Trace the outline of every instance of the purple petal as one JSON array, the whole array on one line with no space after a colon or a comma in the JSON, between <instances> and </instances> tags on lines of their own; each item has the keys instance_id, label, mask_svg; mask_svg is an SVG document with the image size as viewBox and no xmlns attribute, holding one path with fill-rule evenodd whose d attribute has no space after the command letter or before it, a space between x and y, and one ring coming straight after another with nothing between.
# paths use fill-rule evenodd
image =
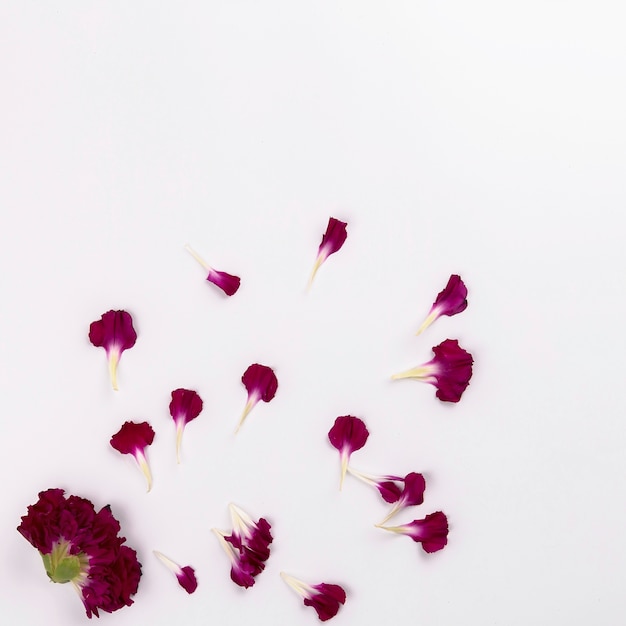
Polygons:
<instances>
[{"instance_id":1,"label":"purple petal","mask_svg":"<svg viewBox=\"0 0 626 626\"><path fill-rule=\"evenodd\" d=\"M239 277L220 271L210 269L206 280L218 286L226 295L231 296L239 289L241 281Z\"/></svg>"},{"instance_id":2,"label":"purple petal","mask_svg":"<svg viewBox=\"0 0 626 626\"><path fill-rule=\"evenodd\" d=\"M203 401L196 391L180 388L171 392L172 399L169 406L170 413L173 418L177 422L181 420L186 424L197 417L203 409Z\"/></svg>"},{"instance_id":3,"label":"purple petal","mask_svg":"<svg viewBox=\"0 0 626 626\"><path fill-rule=\"evenodd\" d=\"M446 286L438 295L431 310L437 309L439 315L451 316L459 313L465 310L468 304L467 297L468 292L466 287L460 276L453 274L450 277Z\"/></svg>"},{"instance_id":4,"label":"purple petal","mask_svg":"<svg viewBox=\"0 0 626 626\"><path fill-rule=\"evenodd\" d=\"M248 396L255 395L265 402L271 401L274 397L278 386L278 382L273 370L267 366L256 363L249 366L244 373L241 379L248 392Z\"/></svg>"},{"instance_id":5,"label":"purple petal","mask_svg":"<svg viewBox=\"0 0 626 626\"><path fill-rule=\"evenodd\" d=\"M337 614L340 608L346 601L346 594L344 590L341 586L333 584L322 583L311 587L317 592L308 597L304 597L303 601L306 606L312 606L316 611L320 620L325 621L329 620Z\"/></svg>"},{"instance_id":6,"label":"purple petal","mask_svg":"<svg viewBox=\"0 0 626 626\"><path fill-rule=\"evenodd\" d=\"M155 433L151 426L146 422L137 423L129 421L125 422L117 433L113 435L110 441L110 445L122 454L136 454L137 450L143 450L146 446L151 445L154 439Z\"/></svg>"},{"instance_id":7,"label":"purple petal","mask_svg":"<svg viewBox=\"0 0 626 626\"><path fill-rule=\"evenodd\" d=\"M346 450L351 453L362 448L365 444L370 433L361 419L353 416L341 416L336 418L333 426L328 433L328 437L333 447L340 451Z\"/></svg>"},{"instance_id":8,"label":"purple petal","mask_svg":"<svg viewBox=\"0 0 626 626\"><path fill-rule=\"evenodd\" d=\"M377 484L376 486L382 498L388 503L394 503L398 501L401 495L402 491L400 487L395 483L391 481L385 481Z\"/></svg>"},{"instance_id":9,"label":"purple petal","mask_svg":"<svg viewBox=\"0 0 626 626\"><path fill-rule=\"evenodd\" d=\"M437 368L434 373L437 389L436 395L441 401L458 402L468 385L472 375L473 356L458 345L458 340L447 339L432 349L435 355L431 362Z\"/></svg>"},{"instance_id":10,"label":"purple petal","mask_svg":"<svg viewBox=\"0 0 626 626\"><path fill-rule=\"evenodd\" d=\"M325 234L324 233L318 252L318 256L326 258L339 250L343 245L347 237L347 223L330 217Z\"/></svg>"},{"instance_id":11,"label":"purple petal","mask_svg":"<svg viewBox=\"0 0 626 626\"><path fill-rule=\"evenodd\" d=\"M179 583L187 593L191 594L196 590L198 585L194 569L190 566L183 566L181 570L177 577Z\"/></svg>"},{"instance_id":12,"label":"purple petal","mask_svg":"<svg viewBox=\"0 0 626 626\"><path fill-rule=\"evenodd\" d=\"M397 527L385 528L389 530L410 536L416 542L421 543L424 550L429 553L443 549L447 544L448 530L448 521L446 516L442 511L438 511L418 520L414 520L411 522Z\"/></svg>"},{"instance_id":13,"label":"purple petal","mask_svg":"<svg viewBox=\"0 0 626 626\"><path fill-rule=\"evenodd\" d=\"M137 336L133 326L131 314L123 310L110 310L102 315L100 320L95 321L91 323L89 333L89 338L92 344L97 347L104 347L107 351L114 347L118 349L120 353L127 349L132 348L135 344Z\"/></svg>"},{"instance_id":14,"label":"purple petal","mask_svg":"<svg viewBox=\"0 0 626 626\"><path fill-rule=\"evenodd\" d=\"M111 310L102 315L101 319L91 323L89 333L89 339L94 346L104 348L108 359L111 382L114 390L118 390L117 379L117 366L123 351L134 346L137 336L132 323L132 317L125 311L121 310L115 311Z\"/></svg>"},{"instance_id":15,"label":"purple petal","mask_svg":"<svg viewBox=\"0 0 626 626\"><path fill-rule=\"evenodd\" d=\"M404 488L401 495L402 506L413 506L422 504L424 500L424 492L426 486L424 476L420 473L412 472L407 474L404 480Z\"/></svg>"}]
</instances>

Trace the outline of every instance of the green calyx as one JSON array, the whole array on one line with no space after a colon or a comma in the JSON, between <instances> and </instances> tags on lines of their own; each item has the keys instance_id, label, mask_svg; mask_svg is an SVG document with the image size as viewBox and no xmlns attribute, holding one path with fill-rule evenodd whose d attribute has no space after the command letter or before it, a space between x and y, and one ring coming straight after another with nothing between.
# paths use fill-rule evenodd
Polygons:
<instances>
[{"instance_id":1,"label":"green calyx","mask_svg":"<svg viewBox=\"0 0 626 626\"><path fill-rule=\"evenodd\" d=\"M58 583L77 582L86 570L88 565L88 557L82 553L74 555L69 554L69 542L64 541L55 544L52 551L48 554L41 554L47 576L54 582Z\"/></svg>"}]
</instances>

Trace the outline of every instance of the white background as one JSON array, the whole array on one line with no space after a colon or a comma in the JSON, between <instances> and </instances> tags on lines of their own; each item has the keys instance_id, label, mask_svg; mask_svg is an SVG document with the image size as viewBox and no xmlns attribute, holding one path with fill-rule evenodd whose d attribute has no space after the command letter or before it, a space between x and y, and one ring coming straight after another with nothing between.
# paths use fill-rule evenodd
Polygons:
<instances>
[{"instance_id":1,"label":"white background","mask_svg":"<svg viewBox=\"0 0 626 626\"><path fill-rule=\"evenodd\" d=\"M623 620L625 561L624 270L625 46L618 2L535 1L417 2L330 1L38 2L0 3L0 359L2 514L1 616L8 625L85 624L84 610L70 587L49 584L38 555L14 529L40 490L56 486L113 508L129 544L137 549L145 571L133 606L101 618L103 624L315 624L318 619L279 578L281 569L308 581L343 583L349 598L333 624L518 625L616 624ZM449 546L429 557L412 540L373 528L387 510L376 494L352 479L338 492L339 460L325 437L336 416L361 416L371 430L369 444L352 458L356 468L377 473L423 471L427 478L426 502L397 519L406 522L441 508L450 518ZM229 501L271 521L276 539L271 557L253 589L241 590L230 581L228 563L210 528L228 528ZM430 359L430 348L450 336L475 355L475 376L458 406L439 403L429 385L388 379L390 374ZM122 357L117 394L109 386L104 352L87 341L88 324L112 307L131 311L140 338ZM154 489L147 495L140 471L108 446L109 437L128 419L148 420L158 433L149 453ZM246 398L240 375L254 361L274 366L280 385L274 402L257 405L237 437L232 434ZM451 272L461 274L469 289L469 308L459 316L441 319L419 338L413 334ZM185 429L182 465L175 464L173 423L167 411L171 390L179 386L196 389L206 402L202 415ZM304 288L329 215L348 221L348 242L321 269L310 294ZM203 271L182 248L189 241L214 267L242 276L242 289L230 300L204 280ZM200 588L189 597L150 552L154 549L196 569Z\"/></svg>"}]
</instances>

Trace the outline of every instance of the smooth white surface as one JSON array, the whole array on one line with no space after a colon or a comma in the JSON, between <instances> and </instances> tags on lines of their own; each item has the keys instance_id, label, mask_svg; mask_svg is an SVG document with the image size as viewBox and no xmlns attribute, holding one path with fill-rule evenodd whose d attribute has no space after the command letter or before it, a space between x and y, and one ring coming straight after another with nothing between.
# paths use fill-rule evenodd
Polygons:
<instances>
[{"instance_id":1,"label":"smooth white surface","mask_svg":"<svg viewBox=\"0 0 626 626\"><path fill-rule=\"evenodd\" d=\"M114 508L129 544L138 550L145 569L135 605L100 619L108 624L317 624L317 618L278 577L281 569L306 580L344 583L350 597L333 624L618 624L624 613L625 550L624 287L625 48L619 2L527 2L91 2L1 2L0 6L0 267L0 391L2 402L0 467L4 481L0 583L3 624L85 624L83 608L71 588L48 584L39 557L14 529L39 490L57 486ZM353 457L355 467L368 472L426 472L426 503L397 519L404 522L442 508L451 520L449 546L429 557L407 538L388 535L372 527L387 510L374 493L352 479L338 492L339 457L325 439L336 415L362 416L372 433L367 446ZM209 528L228 528L228 501L272 520L276 542L266 570L247 592L230 583L227 561ZM426 384L389 381L390 374L430 359L430 348L449 336L475 354L475 378L458 406L443 405ZM139 340L120 360L118 394L109 388L104 352L87 342L88 324L110 308L127 308L135 317ZM155 488L146 495L141 474L108 446L109 437L128 419L151 421L158 435L149 453ZM239 377L252 361L274 366L280 383L274 402L256 407L237 437L232 435L246 396ZM452 272L463 275L471 303L464 314L440 320L419 338L412 334ZM167 409L172 388L195 387L205 400L205 411L184 432L182 465L175 466L175 430ZM309 295L304 289L329 214L349 222L347 245L323 266ZM229 300L203 280L203 272L182 248L189 241L214 267L242 276L241 291ZM196 568L200 588L188 597L151 553L155 549Z\"/></svg>"}]
</instances>

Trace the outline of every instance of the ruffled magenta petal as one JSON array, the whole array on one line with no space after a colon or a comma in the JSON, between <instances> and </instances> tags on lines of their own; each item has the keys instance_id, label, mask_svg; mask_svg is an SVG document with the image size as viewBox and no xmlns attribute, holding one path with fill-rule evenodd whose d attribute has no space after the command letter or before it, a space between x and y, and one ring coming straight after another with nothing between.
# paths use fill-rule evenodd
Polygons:
<instances>
[{"instance_id":1,"label":"ruffled magenta petal","mask_svg":"<svg viewBox=\"0 0 626 626\"><path fill-rule=\"evenodd\" d=\"M122 454L136 454L136 450L143 450L146 446L151 445L154 439L155 433L149 423L145 422L138 423L126 421L117 433L113 435L110 441L110 445Z\"/></svg>"},{"instance_id":2,"label":"ruffled magenta petal","mask_svg":"<svg viewBox=\"0 0 626 626\"><path fill-rule=\"evenodd\" d=\"M349 454L363 447L367 440L369 433L363 421L357 417L351 416L341 416L336 418L333 426L328 433L328 437L331 443L337 450L342 451L347 450Z\"/></svg>"},{"instance_id":3,"label":"ruffled magenta petal","mask_svg":"<svg viewBox=\"0 0 626 626\"><path fill-rule=\"evenodd\" d=\"M473 373L473 356L461 347L457 340L448 339L432 349L435 355L431 363L435 365L436 369L433 375L436 380L437 391L436 395L441 401L458 402L468 385Z\"/></svg>"},{"instance_id":4,"label":"ruffled magenta petal","mask_svg":"<svg viewBox=\"0 0 626 626\"><path fill-rule=\"evenodd\" d=\"M89 338L92 344L97 347L104 347L107 351L114 347L118 349L120 353L134 346L137 338L137 335L134 329L131 315L127 312L123 310L110 310L102 315L101 319L91 323L89 333Z\"/></svg>"},{"instance_id":5,"label":"ruffled magenta petal","mask_svg":"<svg viewBox=\"0 0 626 626\"><path fill-rule=\"evenodd\" d=\"M400 496L403 506L413 506L422 504L424 500L424 494L426 486L424 476L420 473L412 472L407 474L404 480L404 487Z\"/></svg>"},{"instance_id":6,"label":"ruffled magenta petal","mask_svg":"<svg viewBox=\"0 0 626 626\"><path fill-rule=\"evenodd\" d=\"M203 401L196 391L180 388L171 392L171 401L169 407L170 414L175 421L182 420L185 424L198 417L203 408Z\"/></svg>"},{"instance_id":7,"label":"ruffled magenta petal","mask_svg":"<svg viewBox=\"0 0 626 626\"><path fill-rule=\"evenodd\" d=\"M415 520L408 524L404 525L406 532L414 541L422 543L423 549L427 552L434 552L440 550L447 545L447 539L449 530L447 517L442 511L437 511L420 520Z\"/></svg>"},{"instance_id":8,"label":"ruffled magenta petal","mask_svg":"<svg viewBox=\"0 0 626 626\"><path fill-rule=\"evenodd\" d=\"M177 574L177 578L180 585L187 593L191 594L196 590L198 585L197 580L195 574L195 570L190 566L185 566L181 568L181 572Z\"/></svg>"},{"instance_id":9,"label":"ruffled magenta petal","mask_svg":"<svg viewBox=\"0 0 626 626\"><path fill-rule=\"evenodd\" d=\"M319 256L323 256L325 258L339 250L345 242L347 237L347 224L330 216L326 231L323 236L318 252Z\"/></svg>"},{"instance_id":10,"label":"ruffled magenta petal","mask_svg":"<svg viewBox=\"0 0 626 626\"><path fill-rule=\"evenodd\" d=\"M329 620L337 614L340 608L346 601L346 595L345 591L341 586L334 584L322 583L311 587L316 591L309 597L304 597L303 601L306 606L312 606L316 611L320 620L325 621Z\"/></svg>"},{"instance_id":11,"label":"ruffled magenta petal","mask_svg":"<svg viewBox=\"0 0 626 626\"><path fill-rule=\"evenodd\" d=\"M388 503L394 503L398 501L401 495L402 490L395 482L389 481L385 481L377 484L376 486L382 498Z\"/></svg>"},{"instance_id":12,"label":"ruffled magenta petal","mask_svg":"<svg viewBox=\"0 0 626 626\"><path fill-rule=\"evenodd\" d=\"M460 276L452 274L450 277L446 286L438 295L432 307L431 311L436 309L439 315L451 316L459 313L465 310L468 306L467 297L468 291Z\"/></svg>"},{"instance_id":13,"label":"ruffled magenta petal","mask_svg":"<svg viewBox=\"0 0 626 626\"><path fill-rule=\"evenodd\" d=\"M274 397L278 386L278 382L273 370L267 366L256 363L249 366L244 373L241 379L247 391L249 396L254 395L266 402L271 401Z\"/></svg>"},{"instance_id":14,"label":"ruffled magenta petal","mask_svg":"<svg viewBox=\"0 0 626 626\"><path fill-rule=\"evenodd\" d=\"M241 281L239 277L225 272L212 269L210 269L206 280L218 286L226 295L231 296L239 289Z\"/></svg>"}]
</instances>

